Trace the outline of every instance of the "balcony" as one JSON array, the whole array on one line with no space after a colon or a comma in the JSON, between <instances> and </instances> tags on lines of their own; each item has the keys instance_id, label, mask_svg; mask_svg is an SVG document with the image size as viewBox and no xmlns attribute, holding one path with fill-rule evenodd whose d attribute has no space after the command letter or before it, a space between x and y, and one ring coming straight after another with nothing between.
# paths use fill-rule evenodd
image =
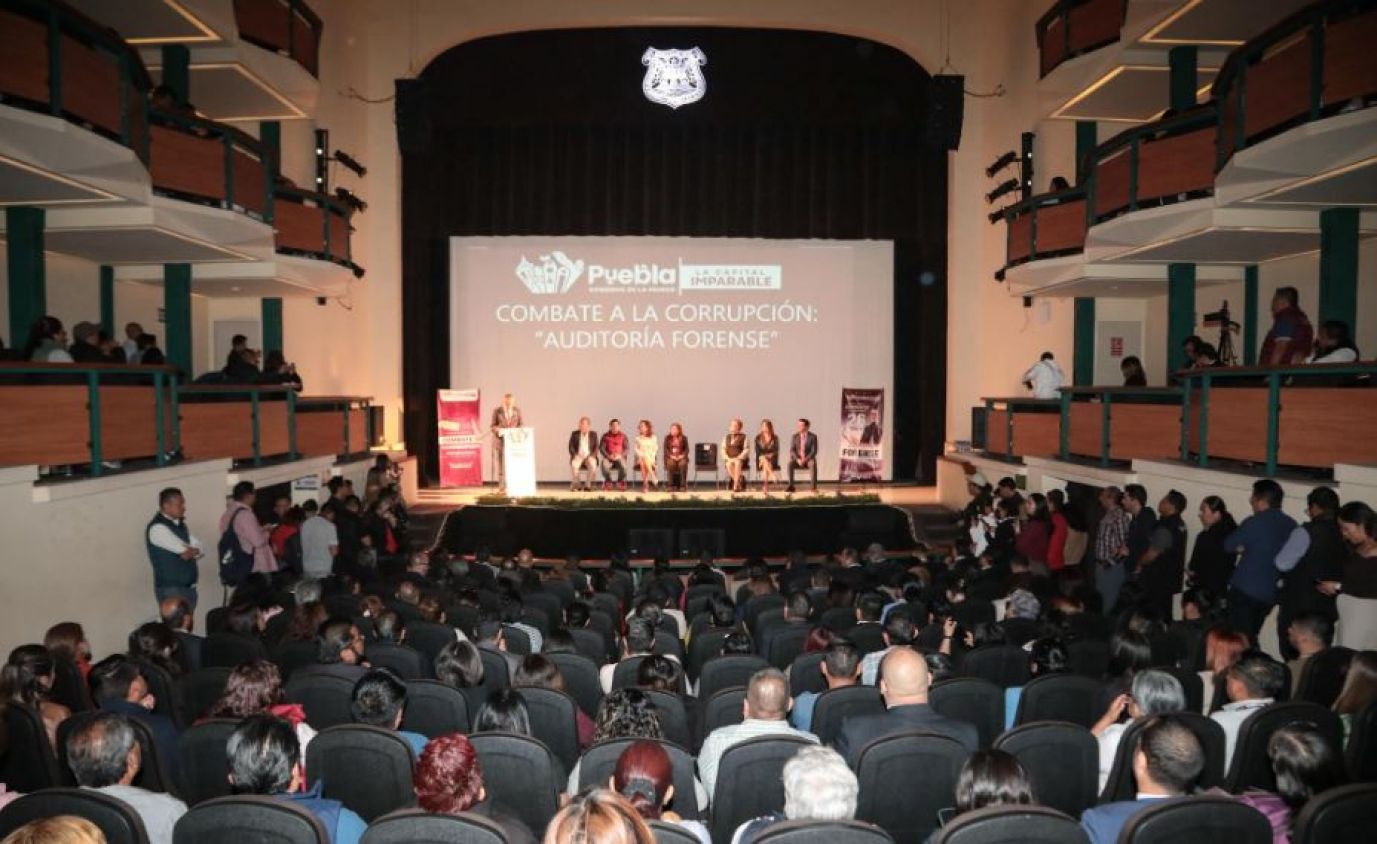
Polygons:
<instances>
[{"instance_id":1,"label":"balcony","mask_svg":"<svg viewBox=\"0 0 1377 844\"><path fill-rule=\"evenodd\" d=\"M1040 76L1045 77L1064 62L1118 42L1125 18L1128 0L1058 0L1036 24L1036 35L1039 52Z\"/></svg>"}]
</instances>

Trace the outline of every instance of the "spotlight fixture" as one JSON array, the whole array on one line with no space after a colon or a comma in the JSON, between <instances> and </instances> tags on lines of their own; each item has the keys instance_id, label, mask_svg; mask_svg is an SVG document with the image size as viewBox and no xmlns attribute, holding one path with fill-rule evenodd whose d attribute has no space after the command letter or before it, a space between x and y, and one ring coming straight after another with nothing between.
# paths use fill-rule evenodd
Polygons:
<instances>
[{"instance_id":1,"label":"spotlight fixture","mask_svg":"<svg viewBox=\"0 0 1377 844\"><path fill-rule=\"evenodd\" d=\"M1001 283L1005 281L1006 275L1006 270L1002 268L994 273L994 277L996 281Z\"/></svg>"},{"instance_id":2,"label":"spotlight fixture","mask_svg":"<svg viewBox=\"0 0 1377 844\"><path fill-rule=\"evenodd\" d=\"M1009 179L996 187L990 192L985 195L987 203L991 203L1020 187L1019 181L1015 179Z\"/></svg>"},{"instance_id":3,"label":"spotlight fixture","mask_svg":"<svg viewBox=\"0 0 1377 844\"><path fill-rule=\"evenodd\" d=\"M996 173L1018 160L1018 155L1012 150L1005 153L995 160L991 165L986 168L987 177L994 177Z\"/></svg>"},{"instance_id":4,"label":"spotlight fixture","mask_svg":"<svg viewBox=\"0 0 1377 844\"><path fill-rule=\"evenodd\" d=\"M365 176L367 171L365 167L350 155L340 150L334 150L332 158L353 172L360 177Z\"/></svg>"},{"instance_id":5,"label":"spotlight fixture","mask_svg":"<svg viewBox=\"0 0 1377 844\"><path fill-rule=\"evenodd\" d=\"M987 218L992 225L1001 222L1004 218L1004 214L1008 206L991 211L987 216Z\"/></svg>"},{"instance_id":6,"label":"spotlight fixture","mask_svg":"<svg viewBox=\"0 0 1377 844\"><path fill-rule=\"evenodd\" d=\"M342 187L337 187L334 192L336 197L350 207L353 211L361 213L365 211L368 204L351 191Z\"/></svg>"},{"instance_id":7,"label":"spotlight fixture","mask_svg":"<svg viewBox=\"0 0 1377 844\"><path fill-rule=\"evenodd\" d=\"M314 132L315 138L316 171L315 178L315 186L317 192L324 193L328 191L328 157L329 151L328 130L318 129Z\"/></svg>"}]
</instances>

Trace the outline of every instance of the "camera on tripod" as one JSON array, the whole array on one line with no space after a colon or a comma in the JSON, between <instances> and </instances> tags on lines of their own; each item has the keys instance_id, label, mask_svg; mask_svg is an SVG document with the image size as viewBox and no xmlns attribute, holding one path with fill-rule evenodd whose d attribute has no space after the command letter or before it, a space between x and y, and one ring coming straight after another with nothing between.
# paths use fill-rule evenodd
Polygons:
<instances>
[{"instance_id":1,"label":"camera on tripod","mask_svg":"<svg viewBox=\"0 0 1377 844\"><path fill-rule=\"evenodd\" d=\"M1231 335L1238 332L1241 327L1239 323L1232 320L1227 300L1223 300L1220 307L1217 311L1204 314L1203 319L1205 327L1217 327L1220 331L1220 338L1217 347L1217 352L1219 363L1225 366L1231 366L1237 363L1233 345Z\"/></svg>"}]
</instances>

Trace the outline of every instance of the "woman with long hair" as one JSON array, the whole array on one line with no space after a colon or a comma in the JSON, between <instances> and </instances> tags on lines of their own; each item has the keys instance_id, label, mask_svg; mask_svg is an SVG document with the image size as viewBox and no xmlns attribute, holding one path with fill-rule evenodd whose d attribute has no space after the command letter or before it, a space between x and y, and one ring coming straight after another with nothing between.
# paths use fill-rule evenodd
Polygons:
<instances>
[{"instance_id":1,"label":"woman with long hair","mask_svg":"<svg viewBox=\"0 0 1377 844\"><path fill-rule=\"evenodd\" d=\"M1202 682L1203 714L1207 714L1213 709L1217 688L1221 695L1225 685L1225 674L1241 657L1251 644L1246 634L1233 630L1225 625L1216 625L1208 630L1205 635L1204 656L1204 670L1199 672Z\"/></svg>"},{"instance_id":2,"label":"woman with long hair","mask_svg":"<svg viewBox=\"0 0 1377 844\"><path fill-rule=\"evenodd\" d=\"M486 693L483 689L484 671L481 655L477 647L467 640L449 642L434 659L434 669L437 680L460 691L465 697L470 714L475 714L486 700Z\"/></svg>"},{"instance_id":3,"label":"woman with long hair","mask_svg":"<svg viewBox=\"0 0 1377 844\"><path fill-rule=\"evenodd\" d=\"M763 493L768 496L770 484L774 480L777 484L777 473L779 469L779 440L776 435L772 421L768 418L761 421L759 432L755 439L756 469L761 473Z\"/></svg>"},{"instance_id":4,"label":"woman with long hair","mask_svg":"<svg viewBox=\"0 0 1377 844\"><path fill-rule=\"evenodd\" d=\"M968 757L959 773L955 791L955 806L957 815L990 806L1017 805L1032 805L1036 803L1028 776L1017 759L1007 752L998 750L976 751Z\"/></svg>"},{"instance_id":5,"label":"woman with long hair","mask_svg":"<svg viewBox=\"0 0 1377 844\"><path fill-rule=\"evenodd\" d=\"M303 751L316 734L315 730L306 723L306 713L301 704L285 702L284 690L280 671L274 663L262 659L238 665L229 676L224 691L203 718L223 718L241 720L259 714L266 713L287 721L292 725Z\"/></svg>"},{"instance_id":6,"label":"woman with long hair","mask_svg":"<svg viewBox=\"0 0 1377 844\"><path fill-rule=\"evenodd\" d=\"M1049 550L1053 528L1053 522L1047 497L1041 493L1033 492L1026 498L1022 515L1023 519L1019 528L1015 542L1015 551L1027 557L1034 574L1045 574L1050 567L1048 562Z\"/></svg>"},{"instance_id":7,"label":"woman with long hair","mask_svg":"<svg viewBox=\"0 0 1377 844\"><path fill-rule=\"evenodd\" d=\"M481 761L468 738L458 732L430 739L416 764L413 787L418 807L429 813L451 815L470 813L484 817L500 826L505 834L507 844L535 844L532 832L524 823L494 807L484 786Z\"/></svg>"},{"instance_id":8,"label":"woman with long hair","mask_svg":"<svg viewBox=\"0 0 1377 844\"><path fill-rule=\"evenodd\" d=\"M1124 381L1123 387L1142 387L1147 385L1145 370L1140 359L1135 356L1127 356L1122 360L1120 368Z\"/></svg>"},{"instance_id":9,"label":"woman with long hair","mask_svg":"<svg viewBox=\"0 0 1377 844\"><path fill-rule=\"evenodd\" d=\"M77 666L84 681L89 674L91 663L91 648L84 632L84 628L77 622L62 622L51 626L45 635L43 644L55 658L69 660Z\"/></svg>"},{"instance_id":10,"label":"woman with long hair","mask_svg":"<svg viewBox=\"0 0 1377 844\"><path fill-rule=\"evenodd\" d=\"M1351 660L1346 678L1339 695L1332 707L1334 712L1339 714L1344 726L1345 744L1350 736L1352 723L1355 717L1369 706L1377 702L1377 651L1368 650L1356 653Z\"/></svg>"},{"instance_id":11,"label":"woman with long hair","mask_svg":"<svg viewBox=\"0 0 1377 844\"><path fill-rule=\"evenodd\" d=\"M1348 783L1349 778L1341 748L1336 747L1315 725L1304 723L1291 723L1277 729L1268 742L1267 753L1276 781L1276 792L1249 789L1233 798L1256 809L1267 818L1272 828L1273 844L1290 844L1295 820L1310 799L1325 791Z\"/></svg>"},{"instance_id":12,"label":"woman with long hair","mask_svg":"<svg viewBox=\"0 0 1377 844\"><path fill-rule=\"evenodd\" d=\"M597 789L587 794L576 796L552 819L545 832L542 844L655 844L654 836L643 818L626 799L608 789Z\"/></svg>"},{"instance_id":13,"label":"woman with long hair","mask_svg":"<svg viewBox=\"0 0 1377 844\"><path fill-rule=\"evenodd\" d=\"M652 422L643 418L638 424L634 447L635 458L640 469L643 483L643 492L648 493L652 487L659 489L659 480L657 467L658 461L659 442L654 433Z\"/></svg>"},{"instance_id":14,"label":"woman with long hair","mask_svg":"<svg viewBox=\"0 0 1377 844\"><path fill-rule=\"evenodd\" d=\"M52 316L43 316L34 322L23 350L24 359L37 362L72 363L73 359L67 348L68 334L60 319Z\"/></svg>"},{"instance_id":15,"label":"woman with long hair","mask_svg":"<svg viewBox=\"0 0 1377 844\"><path fill-rule=\"evenodd\" d=\"M177 656L179 642L172 630L166 625L160 622L147 622L130 633L127 642L129 658L146 662L161 668L174 678L181 674L182 666Z\"/></svg>"},{"instance_id":16,"label":"woman with long hair","mask_svg":"<svg viewBox=\"0 0 1377 844\"><path fill-rule=\"evenodd\" d=\"M731 482L731 492L736 493L745 490L744 474L746 462L748 458L748 449L742 421L737 417L729 422L729 429L721 444L721 451L727 474Z\"/></svg>"},{"instance_id":17,"label":"woman with long hair","mask_svg":"<svg viewBox=\"0 0 1377 844\"><path fill-rule=\"evenodd\" d=\"M1237 523L1224 501L1218 496L1210 495L1201 500L1198 514L1203 530L1196 536L1190 559L1187 566L1187 579L1191 585L1205 589L1219 597L1225 594L1235 566L1237 555L1227 552L1224 547L1224 539L1237 528Z\"/></svg>"},{"instance_id":18,"label":"woman with long hair","mask_svg":"<svg viewBox=\"0 0 1377 844\"><path fill-rule=\"evenodd\" d=\"M1070 526L1065 512L1066 508L1065 492L1060 489L1052 489L1046 495L1047 510L1050 527L1046 555L1046 565L1051 572L1060 572L1066 565L1066 547L1070 532Z\"/></svg>"},{"instance_id":19,"label":"woman with long hair","mask_svg":"<svg viewBox=\"0 0 1377 844\"><path fill-rule=\"evenodd\" d=\"M510 688L493 691L479 710L473 724L473 732L506 732L529 736L533 735L526 701L519 691Z\"/></svg>"},{"instance_id":20,"label":"woman with long hair","mask_svg":"<svg viewBox=\"0 0 1377 844\"><path fill-rule=\"evenodd\" d=\"M709 831L701 822L685 820L667 808L674 800L673 771L669 755L660 744L649 741L637 741L624 750L619 758L608 787L626 799L643 819L650 821L657 820L681 826L697 837L701 844L712 844Z\"/></svg>"},{"instance_id":21,"label":"woman with long hair","mask_svg":"<svg viewBox=\"0 0 1377 844\"><path fill-rule=\"evenodd\" d=\"M7 662L0 670L0 710L6 704L17 704L31 707L42 717L51 745L56 748L56 729L71 713L68 707L49 699L55 678L55 665L52 655L42 644L30 644L15 648L9 655Z\"/></svg>"},{"instance_id":22,"label":"woman with long hair","mask_svg":"<svg viewBox=\"0 0 1377 844\"><path fill-rule=\"evenodd\" d=\"M567 692L565 681L558 666L546 657L538 654L524 656L511 680L514 687L529 687L550 689L562 692ZM579 708L575 707L576 726L579 746L581 750L591 745L595 726L592 720Z\"/></svg>"},{"instance_id":23,"label":"woman with long hair","mask_svg":"<svg viewBox=\"0 0 1377 844\"><path fill-rule=\"evenodd\" d=\"M680 423L674 422L669 427L669 432L663 442L663 457L667 483L671 492L686 490L690 454L689 443Z\"/></svg>"},{"instance_id":24,"label":"woman with long hair","mask_svg":"<svg viewBox=\"0 0 1377 844\"><path fill-rule=\"evenodd\" d=\"M1339 623L1334 644L1357 650L1377 650L1377 513L1366 503L1353 501L1340 508L1338 518L1341 533L1352 549L1344 564L1341 584L1323 580L1316 586L1324 593L1337 596L1336 606L1339 614Z\"/></svg>"}]
</instances>

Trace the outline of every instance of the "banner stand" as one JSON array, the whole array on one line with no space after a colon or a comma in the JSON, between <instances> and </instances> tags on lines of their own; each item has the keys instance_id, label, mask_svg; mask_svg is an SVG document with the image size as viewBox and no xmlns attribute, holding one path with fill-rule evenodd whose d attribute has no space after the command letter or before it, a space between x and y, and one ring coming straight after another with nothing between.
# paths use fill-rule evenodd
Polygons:
<instances>
[{"instance_id":1,"label":"banner stand","mask_svg":"<svg viewBox=\"0 0 1377 844\"><path fill-rule=\"evenodd\" d=\"M483 434L479 426L480 394L478 389L449 390L437 390L437 435L440 469L440 484L441 488L478 487L482 485L482 446Z\"/></svg>"},{"instance_id":2,"label":"banner stand","mask_svg":"<svg viewBox=\"0 0 1377 844\"><path fill-rule=\"evenodd\" d=\"M884 390L877 388L844 388L842 392L838 478L841 483L866 483L883 481L884 461Z\"/></svg>"}]
</instances>

